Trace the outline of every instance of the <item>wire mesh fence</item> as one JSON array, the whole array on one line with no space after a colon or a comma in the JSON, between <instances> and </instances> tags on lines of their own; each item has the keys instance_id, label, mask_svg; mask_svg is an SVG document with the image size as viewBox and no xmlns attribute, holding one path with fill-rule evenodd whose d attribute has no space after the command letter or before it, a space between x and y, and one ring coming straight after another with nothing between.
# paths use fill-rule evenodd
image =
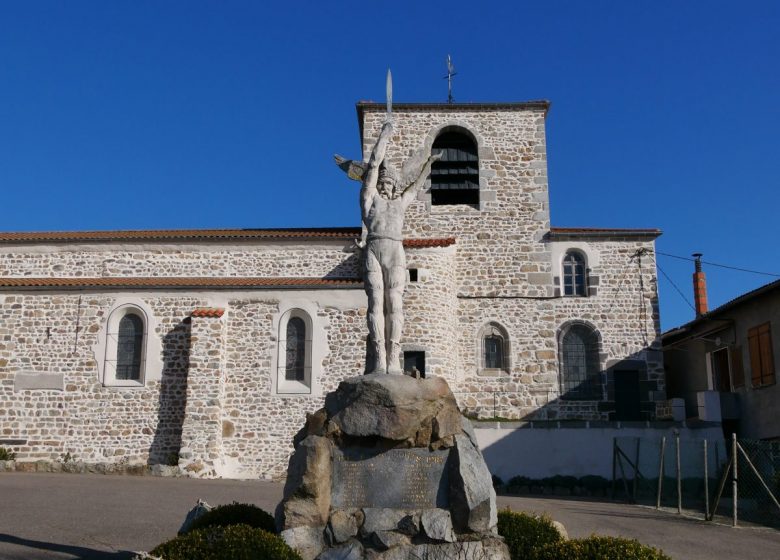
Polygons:
<instances>
[{"instance_id":1,"label":"wire mesh fence","mask_svg":"<svg viewBox=\"0 0 780 560\"><path fill-rule=\"evenodd\" d=\"M629 502L675 509L679 513L695 514L703 519L728 521L736 525L739 520L773 526L780 526L780 442L744 440L727 442L702 439L681 439L679 434L674 434L656 439L633 437L618 437L614 439L613 456L612 496Z\"/></svg>"}]
</instances>

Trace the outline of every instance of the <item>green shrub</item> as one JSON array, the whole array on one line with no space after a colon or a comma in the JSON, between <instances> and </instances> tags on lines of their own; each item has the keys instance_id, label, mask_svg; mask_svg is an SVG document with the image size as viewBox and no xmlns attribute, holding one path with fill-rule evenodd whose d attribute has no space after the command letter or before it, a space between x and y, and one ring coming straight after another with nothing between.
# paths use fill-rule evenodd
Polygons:
<instances>
[{"instance_id":1,"label":"green shrub","mask_svg":"<svg viewBox=\"0 0 780 560\"><path fill-rule=\"evenodd\" d=\"M557 560L561 559L574 560L672 560L669 556L654 548L642 544L635 540L613 537L599 536L595 535L584 539L575 539L557 542L546 545L533 556L527 558L537 560Z\"/></svg>"},{"instance_id":2,"label":"green shrub","mask_svg":"<svg viewBox=\"0 0 780 560\"><path fill-rule=\"evenodd\" d=\"M504 484L502 479L499 476L495 475L491 475L492 480L492 484L495 491L498 492L503 489Z\"/></svg>"},{"instance_id":3,"label":"green shrub","mask_svg":"<svg viewBox=\"0 0 780 560\"><path fill-rule=\"evenodd\" d=\"M15 460L16 454L16 453L3 447L0 447L0 461L11 461Z\"/></svg>"},{"instance_id":4,"label":"green shrub","mask_svg":"<svg viewBox=\"0 0 780 560\"><path fill-rule=\"evenodd\" d=\"M564 488L571 489L578 485L578 480L575 476L556 475L551 478L551 485L555 488Z\"/></svg>"},{"instance_id":5,"label":"green shrub","mask_svg":"<svg viewBox=\"0 0 780 560\"><path fill-rule=\"evenodd\" d=\"M510 479L506 484L505 489L508 493L513 494L521 493L520 492L522 488L530 486L533 481L529 478L524 476L515 476Z\"/></svg>"},{"instance_id":6,"label":"green shrub","mask_svg":"<svg viewBox=\"0 0 780 560\"><path fill-rule=\"evenodd\" d=\"M274 534L276 531L274 518L268 513L256 506L249 504L234 503L218 506L200 516L195 519L186 531L188 533L194 530L218 526L222 527L226 526L242 524L255 528L261 529Z\"/></svg>"},{"instance_id":7,"label":"green shrub","mask_svg":"<svg viewBox=\"0 0 780 560\"><path fill-rule=\"evenodd\" d=\"M579 485L587 490L592 492L597 491L601 491L605 490L609 487L610 483L606 478L600 476L594 475L587 475L579 478Z\"/></svg>"},{"instance_id":8,"label":"green shrub","mask_svg":"<svg viewBox=\"0 0 780 560\"><path fill-rule=\"evenodd\" d=\"M532 560L536 558L536 554L546 545L559 542L562 538L549 517L545 516L535 516L524 513L516 512L507 509L498 512L498 533L504 538L509 549L512 560Z\"/></svg>"},{"instance_id":9,"label":"green shrub","mask_svg":"<svg viewBox=\"0 0 780 560\"><path fill-rule=\"evenodd\" d=\"M226 527L210 527L189 532L156 547L150 554L166 560L302 560L300 556L294 551L278 536L263 530L244 525L234 525Z\"/></svg>"}]
</instances>

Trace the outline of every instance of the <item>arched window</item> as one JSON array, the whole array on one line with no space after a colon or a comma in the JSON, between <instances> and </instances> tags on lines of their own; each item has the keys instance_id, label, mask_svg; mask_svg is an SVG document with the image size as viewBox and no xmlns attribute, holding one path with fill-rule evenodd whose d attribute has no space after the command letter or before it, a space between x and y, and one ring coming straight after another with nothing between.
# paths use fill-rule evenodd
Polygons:
<instances>
[{"instance_id":1,"label":"arched window","mask_svg":"<svg viewBox=\"0 0 780 560\"><path fill-rule=\"evenodd\" d=\"M431 170L431 205L479 205L479 165L477 145L471 137L463 132L449 130L440 134L435 140L432 146L432 153L442 152L442 158L433 163Z\"/></svg>"},{"instance_id":2,"label":"arched window","mask_svg":"<svg viewBox=\"0 0 780 560\"><path fill-rule=\"evenodd\" d=\"M509 359L509 339L506 330L497 323L492 322L485 325L480 331L479 337L480 369L483 374L493 374L503 371L508 373L510 368Z\"/></svg>"},{"instance_id":3,"label":"arched window","mask_svg":"<svg viewBox=\"0 0 780 560\"><path fill-rule=\"evenodd\" d=\"M562 396L566 398L581 399L602 399L602 384L600 370L598 333L594 329L582 324L574 324L564 330L560 339L559 348Z\"/></svg>"},{"instance_id":4,"label":"arched window","mask_svg":"<svg viewBox=\"0 0 780 560\"><path fill-rule=\"evenodd\" d=\"M562 263L563 293L566 296L587 296L587 273L585 257L579 251L568 251L565 255Z\"/></svg>"},{"instance_id":5,"label":"arched window","mask_svg":"<svg viewBox=\"0 0 780 560\"><path fill-rule=\"evenodd\" d=\"M305 375L306 335L306 326L304 321L301 317L295 316L290 318L287 324L286 334L285 379L291 381L304 381Z\"/></svg>"},{"instance_id":6,"label":"arched window","mask_svg":"<svg viewBox=\"0 0 780 560\"><path fill-rule=\"evenodd\" d=\"M127 380L140 381L143 358L144 334L144 326L143 319L137 314L131 312L122 316L118 324L116 362L116 380Z\"/></svg>"},{"instance_id":7,"label":"arched window","mask_svg":"<svg viewBox=\"0 0 780 560\"><path fill-rule=\"evenodd\" d=\"M121 304L110 312L106 326L104 344L102 351L104 352L102 368L99 368L103 384L107 386L136 387L145 385L146 377L147 359L149 332L149 319L146 311L140 305L130 304Z\"/></svg>"},{"instance_id":8,"label":"arched window","mask_svg":"<svg viewBox=\"0 0 780 560\"><path fill-rule=\"evenodd\" d=\"M279 332L277 361L276 390L277 394L310 394L312 387L312 320L307 312L298 308L288 310L282 314L279 323Z\"/></svg>"}]
</instances>

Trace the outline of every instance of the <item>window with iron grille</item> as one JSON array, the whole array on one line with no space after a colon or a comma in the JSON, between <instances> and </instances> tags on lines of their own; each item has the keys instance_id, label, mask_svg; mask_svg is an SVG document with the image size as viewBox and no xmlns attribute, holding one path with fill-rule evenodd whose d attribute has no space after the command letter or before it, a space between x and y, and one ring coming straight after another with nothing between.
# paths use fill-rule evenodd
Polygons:
<instances>
[{"instance_id":1,"label":"window with iron grille","mask_svg":"<svg viewBox=\"0 0 780 560\"><path fill-rule=\"evenodd\" d=\"M565 256L562 263L563 273L563 292L565 296L587 296L587 287L586 264L584 256L580 253L576 251L568 251Z\"/></svg>"},{"instance_id":2,"label":"window with iron grille","mask_svg":"<svg viewBox=\"0 0 780 560\"><path fill-rule=\"evenodd\" d=\"M305 377L306 345L306 325L304 321L301 317L291 317L287 324L286 333L285 380L304 381Z\"/></svg>"},{"instance_id":3,"label":"window with iron grille","mask_svg":"<svg viewBox=\"0 0 780 560\"><path fill-rule=\"evenodd\" d=\"M509 356L509 341L507 332L502 326L495 322L491 322L483 326L479 334L481 358L480 369L487 374L496 374L484 370L502 370L506 372L510 371Z\"/></svg>"},{"instance_id":4,"label":"window with iron grille","mask_svg":"<svg viewBox=\"0 0 780 560\"><path fill-rule=\"evenodd\" d=\"M600 399L602 395L601 378L599 360L599 345L597 333L592 329L584 325L572 325L562 337L560 345L560 358L562 394L564 398L581 399Z\"/></svg>"},{"instance_id":5,"label":"window with iron grille","mask_svg":"<svg viewBox=\"0 0 780 560\"><path fill-rule=\"evenodd\" d=\"M431 205L457 205L462 204L475 206L479 205L479 166L477 145L469 136L461 132L449 131L439 135L434 142L432 148L432 153L442 153L442 158L432 164L431 173Z\"/></svg>"}]
</instances>

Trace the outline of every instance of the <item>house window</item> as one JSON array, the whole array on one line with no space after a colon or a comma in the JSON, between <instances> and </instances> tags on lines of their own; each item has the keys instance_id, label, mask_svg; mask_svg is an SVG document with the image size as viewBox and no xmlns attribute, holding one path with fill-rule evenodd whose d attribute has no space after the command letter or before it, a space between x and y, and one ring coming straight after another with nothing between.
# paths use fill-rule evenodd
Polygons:
<instances>
[{"instance_id":1,"label":"house window","mask_svg":"<svg viewBox=\"0 0 780 560\"><path fill-rule=\"evenodd\" d=\"M752 386L758 387L769 385L775 383L775 376L772 346L770 323L768 322L753 328L749 329L748 333Z\"/></svg>"},{"instance_id":2,"label":"house window","mask_svg":"<svg viewBox=\"0 0 780 560\"><path fill-rule=\"evenodd\" d=\"M305 377L306 332L306 326L304 321L301 317L296 316L290 318L287 324L286 335L286 346L285 379L289 381L304 381Z\"/></svg>"},{"instance_id":3,"label":"house window","mask_svg":"<svg viewBox=\"0 0 780 560\"><path fill-rule=\"evenodd\" d=\"M479 338L480 342L480 352L481 360L480 369L483 374L493 374L503 371L508 373L510 369L509 358L509 341L507 333L505 329L497 323L491 322L486 325L481 329Z\"/></svg>"},{"instance_id":4,"label":"house window","mask_svg":"<svg viewBox=\"0 0 780 560\"><path fill-rule=\"evenodd\" d=\"M279 324L279 330L277 364L276 391L280 394L310 394L312 386L312 324L311 317L304 311L298 308L289 310L282 315Z\"/></svg>"},{"instance_id":5,"label":"house window","mask_svg":"<svg viewBox=\"0 0 780 560\"><path fill-rule=\"evenodd\" d=\"M561 389L563 398L580 399L602 399L602 388L599 361L599 341L597 332L588 326L580 324L575 324L566 329L560 340Z\"/></svg>"},{"instance_id":6,"label":"house window","mask_svg":"<svg viewBox=\"0 0 780 560\"><path fill-rule=\"evenodd\" d=\"M478 150L475 141L464 132L450 130L438 135L432 146L432 153L442 152L442 158L432 164L431 173L431 205L479 205L479 171Z\"/></svg>"},{"instance_id":7,"label":"house window","mask_svg":"<svg viewBox=\"0 0 780 560\"><path fill-rule=\"evenodd\" d=\"M108 319L106 332L104 362L102 370L103 384L109 386L135 387L144 385L145 381L146 357L148 342L148 319L146 314L140 307L133 305L122 305L112 311Z\"/></svg>"},{"instance_id":8,"label":"house window","mask_svg":"<svg viewBox=\"0 0 780 560\"><path fill-rule=\"evenodd\" d=\"M584 255L577 251L568 251L564 257L562 265L563 287L563 292L565 296L587 296L587 290L586 263Z\"/></svg>"},{"instance_id":9,"label":"house window","mask_svg":"<svg viewBox=\"0 0 780 560\"><path fill-rule=\"evenodd\" d=\"M116 370L116 380L127 380L140 381L143 358L144 327L143 319L135 313L126 313L119 322L117 337Z\"/></svg>"}]
</instances>

